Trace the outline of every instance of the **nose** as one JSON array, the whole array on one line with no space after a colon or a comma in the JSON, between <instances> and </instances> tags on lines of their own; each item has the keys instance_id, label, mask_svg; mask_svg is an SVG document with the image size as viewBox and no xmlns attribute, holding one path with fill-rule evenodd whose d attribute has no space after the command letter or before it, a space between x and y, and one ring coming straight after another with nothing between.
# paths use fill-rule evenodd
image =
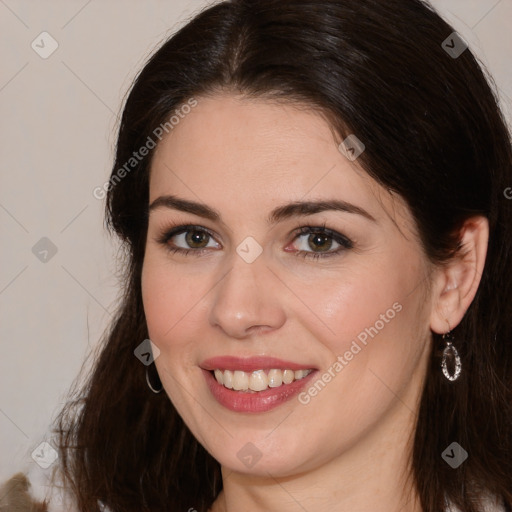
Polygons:
<instances>
[{"instance_id":1,"label":"nose","mask_svg":"<svg viewBox=\"0 0 512 512\"><path fill-rule=\"evenodd\" d=\"M238 339L244 339L253 334L270 331L280 328L285 323L285 311L283 307L283 296L284 291L278 280L267 266L263 254L250 264L234 253L231 267L213 290L213 301L210 312L210 324L216 328L221 329L226 336Z\"/></svg>"}]
</instances>

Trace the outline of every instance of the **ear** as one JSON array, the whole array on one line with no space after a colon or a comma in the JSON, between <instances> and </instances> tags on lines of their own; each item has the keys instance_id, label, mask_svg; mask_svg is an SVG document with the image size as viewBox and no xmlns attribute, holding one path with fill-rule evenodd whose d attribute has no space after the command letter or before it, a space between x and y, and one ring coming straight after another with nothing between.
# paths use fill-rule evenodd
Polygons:
<instances>
[{"instance_id":1,"label":"ear","mask_svg":"<svg viewBox=\"0 0 512 512\"><path fill-rule=\"evenodd\" d=\"M451 260L437 269L434 280L430 326L432 331L441 334L445 333L454 328L460 323L475 296L480 283L487 253L489 233L488 219L479 215L466 220L461 230L461 249Z\"/></svg>"}]
</instances>

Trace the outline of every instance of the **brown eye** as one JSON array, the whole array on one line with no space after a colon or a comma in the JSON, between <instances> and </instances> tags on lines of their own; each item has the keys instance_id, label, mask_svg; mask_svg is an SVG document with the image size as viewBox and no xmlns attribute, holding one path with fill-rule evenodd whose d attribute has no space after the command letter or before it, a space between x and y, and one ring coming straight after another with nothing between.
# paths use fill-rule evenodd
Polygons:
<instances>
[{"instance_id":1,"label":"brown eye","mask_svg":"<svg viewBox=\"0 0 512 512\"><path fill-rule=\"evenodd\" d=\"M190 230L186 232L185 240L188 245L193 248L202 248L207 246L208 240L210 236L209 234L203 231L197 230Z\"/></svg>"},{"instance_id":2,"label":"brown eye","mask_svg":"<svg viewBox=\"0 0 512 512\"><path fill-rule=\"evenodd\" d=\"M156 241L173 253L179 253L183 254L194 253L200 254L205 250L212 248L216 249L221 246L215 240L212 234L205 228L199 226L189 225L180 225L169 230L162 234Z\"/></svg>"},{"instance_id":3,"label":"brown eye","mask_svg":"<svg viewBox=\"0 0 512 512\"><path fill-rule=\"evenodd\" d=\"M308 238L308 244L310 248L314 250L318 249L322 252L327 251L331 248L333 240L328 236L323 234L313 233Z\"/></svg>"},{"instance_id":4,"label":"brown eye","mask_svg":"<svg viewBox=\"0 0 512 512\"><path fill-rule=\"evenodd\" d=\"M335 231L322 227L301 227L296 235L295 246L297 250L296 255L306 258L317 258L336 256L347 250L354 248L353 242L345 236Z\"/></svg>"}]
</instances>

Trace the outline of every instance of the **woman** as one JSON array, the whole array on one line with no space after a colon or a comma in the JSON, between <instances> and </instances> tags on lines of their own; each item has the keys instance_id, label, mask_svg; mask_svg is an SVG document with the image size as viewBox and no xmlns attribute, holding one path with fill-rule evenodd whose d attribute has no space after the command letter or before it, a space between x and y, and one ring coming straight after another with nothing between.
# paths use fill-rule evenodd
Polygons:
<instances>
[{"instance_id":1,"label":"woman","mask_svg":"<svg viewBox=\"0 0 512 512\"><path fill-rule=\"evenodd\" d=\"M426 4L418 0L236 0L217 3L194 18L155 53L135 81L124 108L112 176L105 188L109 224L125 243L128 259L125 297L88 382L59 417L60 453L65 485L72 490L78 511L243 510L369 510L415 512L512 510L512 345L512 278L512 210L506 192L512 181L512 154L508 130L484 74L462 39Z\"/></svg>"}]
</instances>

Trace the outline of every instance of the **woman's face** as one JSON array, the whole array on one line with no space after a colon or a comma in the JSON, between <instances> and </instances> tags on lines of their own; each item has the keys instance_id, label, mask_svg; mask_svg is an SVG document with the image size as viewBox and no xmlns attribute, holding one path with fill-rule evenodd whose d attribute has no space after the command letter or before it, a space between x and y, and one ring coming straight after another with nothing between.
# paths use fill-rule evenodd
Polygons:
<instances>
[{"instance_id":1,"label":"woman's face","mask_svg":"<svg viewBox=\"0 0 512 512\"><path fill-rule=\"evenodd\" d=\"M168 396L194 435L221 464L236 471L257 474L289 475L317 467L353 450L388 427L412 428L429 352L431 301L427 290L431 268L422 251L409 210L401 199L389 194L340 151L327 122L318 114L308 109L222 95L198 99L198 103L159 144L152 162L150 182L150 213L142 282L143 300L150 338L161 351L155 363ZM172 234L172 228L194 225ZM222 383L215 380L214 369Z\"/></svg>"}]
</instances>

